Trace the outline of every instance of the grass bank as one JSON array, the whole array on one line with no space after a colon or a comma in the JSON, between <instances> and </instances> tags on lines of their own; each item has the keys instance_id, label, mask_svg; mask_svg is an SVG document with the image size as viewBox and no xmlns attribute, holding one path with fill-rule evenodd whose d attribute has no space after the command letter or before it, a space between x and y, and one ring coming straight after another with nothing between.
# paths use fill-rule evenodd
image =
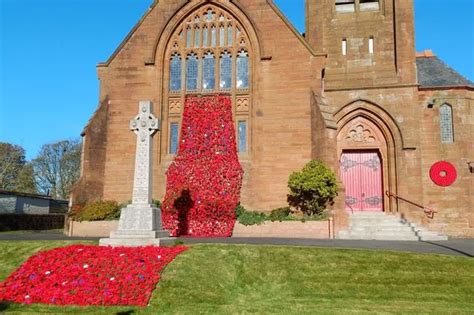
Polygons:
<instances>
[{"instance_id":1,"label":"grass bank","mask_svg":"<svg viewBox=\"0 0 474 315\"><path fill-rule=\"evenodd\" d=\"M231 245L196 245L180 256L165 270L148 308L118 307L108 308L92 307L88 308L68 307L56 307L40 305L20 305L4 303L0 305L0 312L20 314L177 314L208 313L212 314L265 313L287 314L310 313L460 313L472 314L474 308L474 260L469 258L433 255L424 255L378 251L308 248L300 247ZM36 242L0 242L0 280L2 280L29 256L39 250L66 245L72 242Z\"/></svg>"}]
</instances>

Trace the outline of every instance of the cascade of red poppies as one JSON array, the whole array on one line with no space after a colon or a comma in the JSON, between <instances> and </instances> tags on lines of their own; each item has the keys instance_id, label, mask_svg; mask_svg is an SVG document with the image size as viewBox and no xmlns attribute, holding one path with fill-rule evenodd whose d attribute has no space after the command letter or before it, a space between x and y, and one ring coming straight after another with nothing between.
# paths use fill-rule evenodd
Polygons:
<instances>
[{"instance_id":1,"label":"cascade of red poppies","mask_svg":"<svg viewBox=\"0 0 474 315\"><path fill-rule=\"evenodd\" d=\"M201 237L221 237L231 236L235 221L235 208L239 202L243 171L239 162L237 152L234 125L232 115L232 104L229 96L207 96L203 97L188 97L185 104L178 153L174 161L170 166L167 172L167 188L165 198L162 206L163 226L174 236L183 235Z\"/></svg>"}]
</instances>

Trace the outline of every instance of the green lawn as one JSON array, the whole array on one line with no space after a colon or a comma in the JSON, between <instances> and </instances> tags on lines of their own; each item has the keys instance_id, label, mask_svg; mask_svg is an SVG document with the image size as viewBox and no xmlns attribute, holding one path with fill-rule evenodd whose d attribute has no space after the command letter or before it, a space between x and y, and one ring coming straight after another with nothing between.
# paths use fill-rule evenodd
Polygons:
<instances>
[{"instance_id":1,"label":"green lawn","mask_svg":"<svg viewBox=\"0 0 474 315\"><path fill-rule=\"evenodd\" d=\"M218 314L251 313L305 314L324 313L404 313L472 314L474 310L474 260L469 258L375 251L308 248L302 247L219 245L194 245L168 266L148 308L119 307L109 308L87 308L69 307L65 308L37 305L0 304L0 312L20 314L144 314L195 314L199 313ZM41 249L50 248L72 243L60 242L0 242L0 280L2 280L30 255Z\"/></svg>"}]
</instances>

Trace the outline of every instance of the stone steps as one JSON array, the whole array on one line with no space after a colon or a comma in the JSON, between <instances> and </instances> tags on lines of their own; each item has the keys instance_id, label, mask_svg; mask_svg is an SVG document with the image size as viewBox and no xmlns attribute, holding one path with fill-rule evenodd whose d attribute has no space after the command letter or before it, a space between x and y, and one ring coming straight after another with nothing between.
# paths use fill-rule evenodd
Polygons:
<instances>
[{"instance_id":1,"label":"stone steps","mask_svg":"<svg viewBox=\"0 0 474 315\"><path fill-rule=\"evenodd\" d=\"M433 232L429 231L422 227L411 224L407 220L394 215L386 214L382 212L358 212L349 215L349 225L347 230L339 232L337 238L341 239L364 240L382 240L405 241L434 241L447 240L448 238Z\"/></svg>"}]
</instances>

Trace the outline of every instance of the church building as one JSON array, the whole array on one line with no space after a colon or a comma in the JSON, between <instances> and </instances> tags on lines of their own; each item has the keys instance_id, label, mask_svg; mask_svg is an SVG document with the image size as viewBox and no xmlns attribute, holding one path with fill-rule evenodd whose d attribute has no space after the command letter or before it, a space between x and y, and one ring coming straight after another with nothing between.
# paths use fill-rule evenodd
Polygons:
<instances>
[{"instance_id":1,"label":"church building","mask_svg":"<svg viewBox=\"0 0 474 315\"><path fill-rule=\"evenodd\" d=\"M321 159L336 172L341 188L331 210L337 232L347 230L352 215L363 212L377 212L387 215L397 215L430 231L452 237L474 237L474 84L450 68L430 51L415 52L414 7L413 0L306 0L306 33L300 34L271 0L156 0L109 59L97 66L100 83L99 106L84 130L81 176L71 195L73 204L100 199L125 202L131 199L134 174L136 137L129 129L129 120L136 116L139 101L152 101L154 114L161 122L160 130L152 137L153 198L163 200L166 186L166 172L178 150L185 99L191 95L231 95L239 162L244 170L240 202L249 210L269 211L286 205L289 174L300 169L312 159Z\"/></svg>"}]
</instances>

